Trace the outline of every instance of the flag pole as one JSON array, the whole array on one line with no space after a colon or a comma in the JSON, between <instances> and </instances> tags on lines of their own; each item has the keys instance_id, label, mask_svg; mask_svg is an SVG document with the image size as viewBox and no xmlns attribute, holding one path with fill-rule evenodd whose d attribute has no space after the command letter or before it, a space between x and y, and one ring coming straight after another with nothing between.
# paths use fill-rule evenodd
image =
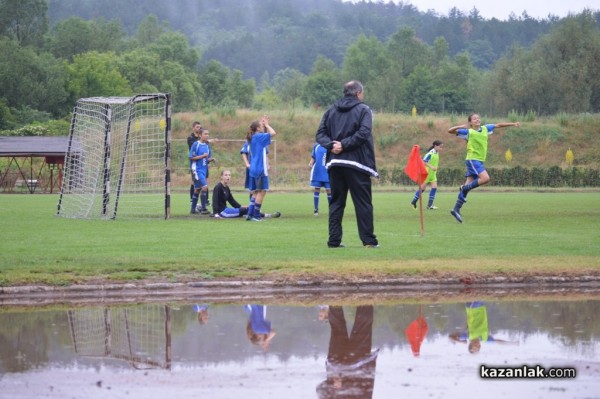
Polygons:
<instances>
[{"instance_id":1,"label":"flag pole","mask_svg":"<svg viewBox=\"0 0 600 399\"><path fill-rule=\"evenodd\" d=\"M422 195L423 193L421 189L422 182L421 181L422 178L420 174L419 177L418 181L419 201L420 219L421 231L421 235L423 239L425 231L424 228L424 218L422 200Z\"/></svg>"}]
</instances>

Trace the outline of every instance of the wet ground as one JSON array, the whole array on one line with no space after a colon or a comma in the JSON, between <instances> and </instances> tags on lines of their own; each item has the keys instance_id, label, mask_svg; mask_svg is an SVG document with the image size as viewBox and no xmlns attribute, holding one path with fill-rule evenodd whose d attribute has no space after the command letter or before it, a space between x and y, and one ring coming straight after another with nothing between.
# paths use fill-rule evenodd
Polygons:
<instances>
[{"instance_id":1,"label":"wet ground","mask_svg":"<svg viewBox=\"0 0 600 399\"><path fill-rule=\"evenodd\" d=\"M600 398L600 320L597 316L600 300L600 290L595 283L583 281L571 284L522 285L500 284L451 286L445 285L380 286L369 284L321 287L296 285L221 283L216 287L209 284L183 285L76 287L56 289L26 287L0 292L0 398L198 398L338 398L454 397L469 398L537 397L542 398ZM563 378L549 378L550 372Z\"/></svg>"}]
</instances>

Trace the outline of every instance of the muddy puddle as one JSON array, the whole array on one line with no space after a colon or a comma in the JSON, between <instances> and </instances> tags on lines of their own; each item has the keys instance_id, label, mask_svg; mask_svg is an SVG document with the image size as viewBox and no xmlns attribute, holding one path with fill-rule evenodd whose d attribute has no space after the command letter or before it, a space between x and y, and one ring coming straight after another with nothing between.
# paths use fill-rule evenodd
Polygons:
<instances>
[{"instance_id":1,"label":"muddy puddle","mask_svg":"<svg viewBox=\"0 0 600 399\"><path fill-rule=\"evenodd\" d=\"M471 294L452 296L379 298L375 295L355 297L284 298L263 296L232 300L209 300L205 297L134 303L55 303L50 306L1 305L0 310L0 398L243 398L247 397L282 398L459 398L600 398L600 295L545 295L537 297L483 295Z\"/></svg>"}]
</instances>

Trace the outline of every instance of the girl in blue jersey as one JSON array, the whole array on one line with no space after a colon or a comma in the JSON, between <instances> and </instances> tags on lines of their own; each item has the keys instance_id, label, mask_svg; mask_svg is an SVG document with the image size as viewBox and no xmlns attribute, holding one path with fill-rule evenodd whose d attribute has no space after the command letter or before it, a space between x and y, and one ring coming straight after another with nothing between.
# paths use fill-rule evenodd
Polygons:
<instances>
[{"instance_id":1,"label":"girl in blue jersey","mask_svg":"<svg viewBox=\"0 0 600 399\"><path fill-rule=\"evenodd\" d=\"M447 132L456 135L457 137L467 141L466 170L466 180L464 184L460 186L458 197L454 209L450 212L460 224L463 220L460 211L461 208L466 201L467 194L472 190L478 187L489 183L490 177L484 166L487 154L488 142L488 136L492 134L495 128L512 127L519 127L521 122L509 123L499 123L482 125L480 116L476 113L469 115L467 124L458 126L451 127Z\"/></svg>"},{"instance_id":2,"label":"girl in blue jersey","mask_svg":"<svg viewBox=\"0 0 600 399\"><path fill-rule=\"evenodd\" d=\"M209 131L205 129L200 132L199 140L194 143L191 148L189 153L190 167L192 173L194 185L194 192L192 197L191 212L193 214L201 213L202 214L208 214L210 213L207 208L208 196L208 183L207 179L208 173L208 166L210 162L214 162L215 158L212 157L212 153L208 141ZM201 207L200 212L196 209L200 197Z\"/></svg>"},{"instance_id":3,"label":"girl in blue jersey","mask_svg":"<svg viewBox=\"0 0 600 399\"><path fill-rule=\"evenodd\" d=\"M423 159L425 165L428 171L427 177L415 194L410 204L416 209L416 205L419 198L422 193L425 192L427 185L430 184L431 188L428 201L427 209L432 210L439 209L433 205L437 190L437 173L439 165L439 152L443 149L443 144L441 140L435 140Z\"/></svg>"},{"instance_id":4,"label":"girl in blue jersey","mask_svg":"<svg viewBox=\"0 0 600 399\"><path fill-rule=\"evenodd\" d=\"M269 125L269 117L265 115L259 120L252 122L248 129L247 138L250 148L251 157L249 175L250 173L249 189L252 193L252 197L248 211L248 215L247 220L258 221L262 221L260 214L261 207L269 187L268 169L269 169L267 153L267 149L271 142L271 138L276 135L275 130Z\"/></svg>"},{"instance_id":5,"label":"girl in blue jersey","mask_svg":"<svg viewBox=\"0 0 600 399\"><path fill-rule=\"evenodd\" d=\"M329 176L326 167L327 150L316 142L313 147L311 154L311 158L309 162L309 168L311 166L310 185L314 190L313 194L314 216L318 216L320 192L322 187L326 189L328 203L331 203L331 187L329 181Z\"/></svg>"}]
</instances>

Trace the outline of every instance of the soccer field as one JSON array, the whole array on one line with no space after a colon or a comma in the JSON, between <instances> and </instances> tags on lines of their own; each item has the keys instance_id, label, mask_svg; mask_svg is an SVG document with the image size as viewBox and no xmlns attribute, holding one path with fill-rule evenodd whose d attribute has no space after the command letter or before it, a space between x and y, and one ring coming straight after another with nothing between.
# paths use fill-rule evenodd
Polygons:
<instances>
[{"instance_id":1,"label":"soccer field","mask_svg":"<svg viewBox=\"0 0 600 399\"><path fill-rule=\"evenodd\" d=\"M327 208L325 196L321 197L321 215L313 216L312 191L288 193L271 192L266 197L263 207L265 212L282 211L283 217L255 223L240 219L226 220L189 215L189 198L185 193L172 196L171 219L102 221L65 219L55 216L58 195L0 195L0 217L3 229L0 244L0 286L35 284L61 285L104 281L121 282L135 280L179 282L227 278L287 281L301 279L338 278L347 280L362 278L379 279L404 276L504 275L523 275L598 274L600 270L600 195L596 192L498 192L484 189L471 194L462 210L464 223L459 225L449 213L457 196L455 191L439 191L435 202L439 210L424 210L424 236L422 236L418 211L409 206L413 192L374 192L375 231L382 248L365 250L358 238L353 206L349 199L344 220L344 249L327 249ZM238 202L245 203L247 194L235 192Z\"/></svg>"}]
</instances>

